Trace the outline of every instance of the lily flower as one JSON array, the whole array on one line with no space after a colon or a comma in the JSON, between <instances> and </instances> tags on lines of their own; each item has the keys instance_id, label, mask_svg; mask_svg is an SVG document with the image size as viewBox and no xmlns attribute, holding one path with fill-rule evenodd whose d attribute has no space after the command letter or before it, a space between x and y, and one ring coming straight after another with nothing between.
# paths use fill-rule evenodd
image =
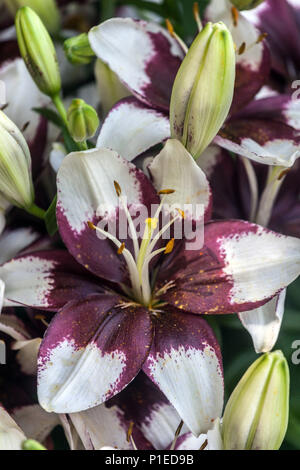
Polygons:
<instances>
[{"instance_id":1,"label":"lily flower","mask_svg":"<svg viewBox=\"0 0 300 470\"><path fill-rule=\"evenodd\" d=\"M259 202L262 201L268 179L269 167L255 162L251 168L250 180L247 171L248 166L242 158L232 159L226 151L215 146L211 146L203 156L201 162L201 166L205 171L211 185L214 196L213 218L223 220L234 218L257 221ZM264 216L265 225L272 230L286 235L300 238L299 222L300 216L299 190L298 186L300 166L297 160L293 166L286 174L283 169L278 174L280 179L275 180L279 190L274 195L273 201L268 212L260 211ZM241 322L251 335L257 353L271 351L276 343L280 330L284 313L285 290L282 293L260 308L239 314ZM259 106L266 117L276 113L276 105L277 98L258 100L257 107L253 102L253 111L256 107L259 118ZM278 120L286 117L278 111L277 116ZM290 99L285 99L286 104L291 103ZM274 108L270 114L269 105ZM283 97L277 97L281 102Z\"/></svg>"},{"instance_id":2,"label":"lily flower","mask_svg":"<svg viewBox=\"0 0 300 470\"><path fill-rule=\"evenodd\" d=\"M173 84L177 73L185 54L185 52L174 36L165 29L152 22L138 21L127 18L113 18L91 29L89 33L90 44L96 56L109 65L110 69L117 74L120 79L133 94L144 103L156 109L168 111ZM236 82L234 102L233 107L241 107L250 101L260 89L268 75L270 66L268 51L263 41L256 43L261 33L254 26L241 15L241 21L233 29L233 20L231 14L231 4L221 0L212 2L206 13L207 20L215 22L222 21L228 26L238 47L245 41L253 41L251 51L237 56L237 68L238 78ZM133 56L135 60L131 60Z\"/></svg>"},{"instance_id":3,"label":"lily flower","mask_svg":"<svg viewBox=\"0 0 300 470\"><path fill-rule=\"evenodd\" d=\"M244 116L244 120L235 118L238 111L244 108L256 95L268 79L270 68L270 55L262 34L243 14L234 10L230 0L213 0L205 12L206 19L213 21L223 21L231 33L238 49L237 57L235 91L229 117L214 141L219 145L229 150L243 155L250 159L271 165L291 166L300 155L298 129L291 124L285 125L274 120L270 123L267 119L249 120ZM113 18L91 29L89 36L91 46L95 53L119 78L141 103L134 105L146 117L149 113L149 121L153 122L155 113L155 122L162 122L160 129L165 129L164 122L167 118L174 81L185 53L175 37L163 28L148 22L133 20L129 18ZM103 127L103 135L109 135L106 129L111 130L115 123L122 121L125 125L121 134L131 142L135 140L129 136L145 133L145 127L140 124L139 119L127 119L128 107L121 100L122 106L116 105L108 115ZM128 158L123 152L131 147L118 145L119 139L109 147ZM100 136L98 146L107 146L105 139ZM169 137L170 133L161 131L163 140ZM299 104L294 102L294 111L299 114ZM149 144L155 145L158 141L154 138ZM129 57L139 57L133 62ZM134 152L128 155L131 160ZM129 42L128 38L135 39Z\"/></svg>"},{"instance_id":4,"label":"lily flower","mask_svg":"<svg viewBox=\"0 0 300 470\"><path fill-rule=\"evenodd\" d=\"M280 235L254 224L242 221L210 222L205 225L205 245L192 251L184 240L162 239L168 228L183 218L197 222L199 215L195 209L199 203L204 209L204 221L209 222L212 195L204 174L179 141L169 140L150 166L151 181L131 163L107 149L97 149L69 154L63 161L57 177L58 191L57 218L61 235L70 253L49 251L29 254L15 259L0 268L1 279L10 281L10 288L5 295L5 305L24 305L58 312L51 322L40 348L38 366L38 392L40 405L47 410L59 413L75 413L100 405L123 390L142 369L166 396L190 430L197 436L211 427L211 421L221 415L223 382L220 350L212 331L200 314L220 314L240 312L261 306L292 282L300 273L300 240ZM109 229L120 219L125 220L128 231L133 235L138 214L142 207L150 209L153 203L158 211L155 216L138 219L143 228L140 237L126 237ZM171 221L164 225L160 212L164 209L172 212ZM183 209L188 202L192 209L184 213Z\"/></svg>"}]
</instances>

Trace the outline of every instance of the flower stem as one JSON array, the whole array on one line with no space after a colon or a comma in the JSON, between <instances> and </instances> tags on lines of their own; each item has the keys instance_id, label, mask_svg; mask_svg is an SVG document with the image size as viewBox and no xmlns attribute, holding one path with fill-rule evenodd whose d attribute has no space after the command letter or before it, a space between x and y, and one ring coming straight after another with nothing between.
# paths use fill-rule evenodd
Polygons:
<instances>
[{"instance_id":1,"label":"flower stem","mask_svg":"<svg viewBox=\"0 0 300 470\"><path fill-rule=\"evenodd\" d=\"M88 146L86 141L82 142L79 142L77 143L79 148L81 149L79 150L84 150L82 151L88 150L89 147Z\"/></svg>"},{"instance_id":2,"label":"flower stem","mask_svg":"<svg viewBox=\"0 0 300 470\"><path fill-rule=\"evenodd\" d=\"M29 214L33 215L38 218L44 220L44 219L46 212L46 211L39 207L35 204L30 205L32 206L26 208L26 210Z\"/></svg>"},{"instance_id":3,"label":"flower stem","mask_svg":"<svg viewBox=\"0 0 300 470\"><path fill-rule=\"evenodd\" d=\"M62 119L67 129L68 129L68 124L67 113L65 109L64 105L59 94L56 95L52 97L53 104L54 104Z\"/></svg>"}]
</instances>

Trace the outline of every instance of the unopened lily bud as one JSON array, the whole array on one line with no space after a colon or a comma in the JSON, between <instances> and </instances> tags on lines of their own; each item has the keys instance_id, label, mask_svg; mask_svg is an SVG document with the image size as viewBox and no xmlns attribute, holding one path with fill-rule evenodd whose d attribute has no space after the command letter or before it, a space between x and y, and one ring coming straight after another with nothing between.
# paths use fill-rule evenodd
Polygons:
<instances>
[{"instance_id":1,"label":"unopened lily bud","mask_svg":"<svg viewBox=\"0 0 300 470\"><path fill-rule=\"evenodd\" d=\"M36 450L40 451L41 450L47 450L44 446L37 441L36 441L32 439L27 439L29 440L24 441L22 445L23 450L29 450L31 451Z\"/></svg>"},{"instance_id":2,"label":"unopened lily bud","mask_svg":"<svg viewBox=\"0 0 300 470\"><path fill-rule=\"evenodd\" d=\"M260 4L265 0L230 0L233 5L239 10L247 10L256 8L259 4Z\"/></svg>"},{"instance_id":3,"label":"unopened lily bud","mask_svg":"<svg viewBox=\"0 0 300 470\"><path fill-rule=\"evenodd\" d=\"M59 94L61 87L61 79L54 45L48 32L38 15L30 7L24 7L17 11L15 22L18 42L21 54L32 77L39 89L48 96L53 97Z\"/></svg>"},{"instance_id":4,"label":"unopened lily bud","mask_svg":"<svg viewBox=\"0 0 300 470\"><path fill-rule=\"evenodd\" d=\"M286 433L288 423L289 403L289 372L287 361L280 350L260 356L246 372L231 395L224 412L223 425L223 441L225 450L275 450L279 449Z\"/></svg>"},{"instance_id":5,"label":"unopened lily bud","mask_svg":"<svg viewBox=\"0 0 300 470\"><path fill-rule=\"evenodd\" d=\"M28 146L22 134L15 124L0 110L0 195L14 205L23 208L27 208L31 207L34 201L34 192L31 173L31 158Z\"/></svg>"},{"instance_id":6,"label":"unopened lily bud","mask_svg":"<svg viewBox=\"0 0 300 470\"><path fill-rule=\"evenodd\" d=\"M175 80L171 98L170 117L172 138L179 139L196 160L216 136L227 116L232 102L235 78L235 52L233 40L230 32L223 23L219 22L215 24L208 23L195 39L180 67Z\"/></svg>"},{"instance_id":7,"label":"unopened lily bud","mask_svg":"<svg viewBox=\"0 0 300 470\"><path fill-rule=\"evenodd\" d=\"M13 16L15 16L19 8L27 6L33 9L39 16L48 30L51 34L55 34L59 31L60 27L60 15L55 0L4 0L7 7Z\"/></svg>"},{"instance_id":8,"label":"unopened lily bud","mask_svg":"<svg viewBox=\"0 0 300 470\"><path fill-rule=\"evenodd\" d=\"M64 49L67 59L73 64L89 64L95 56L93 50L91 49L87 34L84 33L77 36L67 39L64 43Z\"/></svg>"},{"instance_id":9,"label":"unopened lily bud","mask_svg":"<svg viewBox=\"0 0 300 470\"><path fill-rule=\"evenodd\" d=\"M96 132L99 125L99 119L96 110L91 106L85 103L85 101L80 99L74 99L71 104L68 111L68 116L69 130L71 135L76 142L83 142L90 138L94 136Z\"/></svg>"}]
</instances>

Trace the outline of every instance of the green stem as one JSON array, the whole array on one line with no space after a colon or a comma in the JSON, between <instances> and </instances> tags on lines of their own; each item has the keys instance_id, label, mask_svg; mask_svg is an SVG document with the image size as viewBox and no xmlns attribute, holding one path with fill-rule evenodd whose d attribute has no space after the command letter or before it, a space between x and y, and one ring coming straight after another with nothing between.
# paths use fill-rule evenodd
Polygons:
<instances>
[{"instance_id":1,"label":"green stem","mask_svg":"<svg viewBox=\"0 0 300 470\"><path fill-rule=\"evenodd\" d=\"M30 205L32 206L26 208L26 210L29 214L34 215L34 216L43 220L45 220L44 219L46 212L46 211L42 209L35 204Z\"/></svg>"},{"instance_id":2,"label":"green stem","mask_svg":"<svg viewBox=\"0 0 300 470\"><path fill-rule=\"evenodd\" d=\"M88 146L86 141L82 142L77 143L80 149L81 150L85 151L86 149L87 151L89 147Z\"/></svg>"},{"instance_id":3,"label":"green stem","mask_svg":"<svg viewBox=\"0 0 300 470\"><path fill-rule=\"evenodd\" d=\"M65 109L64 105L59 94L56 95L52 97L53 104L54 104L62 119L67 129L68 129L68 124L67 113Z\"/></svg>"}]
</instances>

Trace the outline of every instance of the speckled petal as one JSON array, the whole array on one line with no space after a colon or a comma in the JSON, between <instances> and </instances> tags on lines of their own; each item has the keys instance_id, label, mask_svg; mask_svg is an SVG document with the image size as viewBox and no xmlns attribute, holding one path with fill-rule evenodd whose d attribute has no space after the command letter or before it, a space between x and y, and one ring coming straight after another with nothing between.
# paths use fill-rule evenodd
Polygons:
<instances>
[{"instance_id":1,"label":"speckled petal","mask_svg":"<svg viewBox=\"0 0 300 470\"><path fill-rule=\"evenodd\" d=\"M205 227L205 244L202 251L182 251L167 268L167 271L162 271L162 275L175 281L175 287L169 290L165 296L165 300L180 309L197 313L209 313L216 314L241 312L260 307L297 278L300 273L300 239L281 235L257 225L242 221L209 222Z\"/></svg>"},{"instance_id":2,"label":"speckled petal","mask_svg":"<svg viewBox=\"0 0 300 470\"><path fill-rule=\"evenodd\" d=\"M72 153L65 157L58 172L57 183L58 192L57 215L58 224L60 233L69 251L82 265L95 274L105 279L116 282L123 282L127 279L128 275L124 258L117 254L118 247L106 238L99 238L97 233L88 226L88 222L92 222L96 225L101 222L101 227L116 236L120 241L124 240L127 249L132 250L132 242L126 216L123 209L115 187L115 182L120 186L122 197L126 197L127 206L131 212L133 219L138 218L140 211L147 209L145 219L150 215L151 204L159 204L159 198L153 186L147 177L131 163L120 157L114 151L102 148L81 152ZM119 230L120 226L124 233L123 240Z\"/></svg>"},{"instance_id":3,"label":"speckled petal","mask_svg":"<svg viewBox=\"0 0 300 470\"><path fill-rule=\"evenodd\" d=\"M72 299L81 297L91 293L102 292L103 288L100 286L99 281L77 263L69 253L65 251L45 251L26 255L15 258L0 267L0 277L5 283L4 306L18 306L21 304L37 308L55 311L62 307Z\"/></svg>"},{"instance_id":4,"label":"speckled petal","mask_svg":"<svg viewBox=\"0 0 300 470\"><path fill-rule=\"evenodd\" d=\"M99 405L121 391L136 376L148 354L152 339L152 324L146 309L141 307L123 309L116 306L122 301L119 297L111 295L92 295L81 301L70 303L55 316L48 329L41 345L38 362L38 395L41 406L48 411L60 413L76 413Z\"/></svg>"},{"instance_id":5,"label":"speckled petal","mask_svg":"<svg viewBox=\"0 0 300 470\"><path fill-rule=\"evenodd\" d=\"M204 319L184 312L180 312L171 307L166 307L156 321L154 340L148 357L143 367L144 371L149 377L160 389L174 407L188 428L197 436L208 431L211 427L214 419L221 416L223 404L223 384L222 365L220 349L211 329Z\"/></svg>"}]
</instances>

